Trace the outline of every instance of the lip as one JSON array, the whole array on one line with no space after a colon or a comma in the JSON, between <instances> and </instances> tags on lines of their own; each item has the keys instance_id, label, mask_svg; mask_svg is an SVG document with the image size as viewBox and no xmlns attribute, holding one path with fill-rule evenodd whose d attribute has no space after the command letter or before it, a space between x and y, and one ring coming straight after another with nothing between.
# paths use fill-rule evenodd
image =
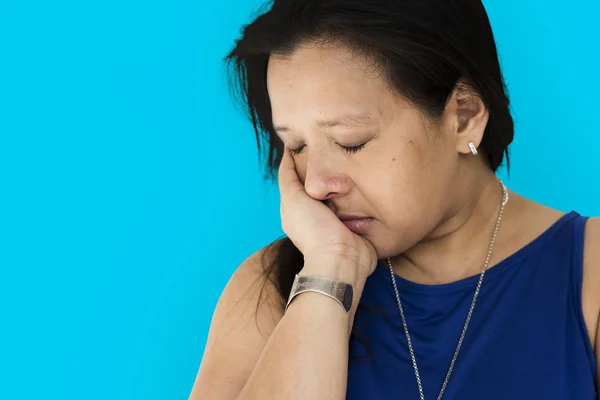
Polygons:
<instances>
[{"instance_id":1,"label":"lip","mask_svg":"<svg viewBox=\"0 0 600 400\"><path fill-rule=\"evenodd\" d=\"M335 214L341 221L354 220L369 218L371 218L369 216L362 214L342 213Z\"/></svg>"},{"instance_id":2,"label":"lip","mask_svg":"<svg viewBox=\"0 0 600 400\"><path fill-rule=\"evenodd\" d=\"M339 214L338 217L347 228L353 232L360 235L364 235L368 233L372 228L373 218L367 216L355 214Z\"/></svg>"}]
</instances>

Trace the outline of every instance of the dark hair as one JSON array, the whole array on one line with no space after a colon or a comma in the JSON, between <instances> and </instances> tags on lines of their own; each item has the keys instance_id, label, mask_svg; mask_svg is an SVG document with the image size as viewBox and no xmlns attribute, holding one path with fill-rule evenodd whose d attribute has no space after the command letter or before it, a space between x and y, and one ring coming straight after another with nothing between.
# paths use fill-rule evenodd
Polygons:
<instances>
[{"instance_id":1,"label":"dark hair","mask_svg":"<svg viewBox=\"0 0 600 400\"><path fill-rule=\"evenodd\" d=\"M232 94L243 104L254 127L259 151L266 163L266 177L274 179L283 153L283 144L274 131L267 87L267 67L271 54L287 55L306 42L341 43L373 60L383 73L391 88L412 102L428 115L434 118L442 116L449 95L461 83L465 83L479 95L489 112L489 120L479 149L494 172L501 165L505 154L509 167L508 148L513 139L514 128L505 84L502 75L495 42L488 17L481 0L275 0L264 5L263 13L242 29L242 35L225 59L230 75ZM295 273L301 271L303 256L288 238L272 243L275 256L264 258L265 277L275 284L283 302L287 300Z\"/></svg>"}]
</instances>

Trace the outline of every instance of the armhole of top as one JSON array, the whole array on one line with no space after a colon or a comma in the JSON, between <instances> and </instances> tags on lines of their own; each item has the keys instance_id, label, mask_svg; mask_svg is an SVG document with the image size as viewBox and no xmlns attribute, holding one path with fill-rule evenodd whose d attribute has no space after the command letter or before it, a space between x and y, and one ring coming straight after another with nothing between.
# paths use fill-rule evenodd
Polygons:
<instances>
[{"instance_id":1,"label":"armhole of top","mask_svg":"<svg viewBox=\"0 0 600 400\"><path fill-rule=\"evenodd\" d=\"M573 229L573 245L572 249L573 253L572 272L572 287L574 294L574 302L576 310L577 319L582 337L587 351L589 361L595 377L597 367L593 348L586 324L583 312L583 307L582 294L584 261L585 239L586 224L589 218L580 216L574 220Z\"/></svg>"}]
</instances>

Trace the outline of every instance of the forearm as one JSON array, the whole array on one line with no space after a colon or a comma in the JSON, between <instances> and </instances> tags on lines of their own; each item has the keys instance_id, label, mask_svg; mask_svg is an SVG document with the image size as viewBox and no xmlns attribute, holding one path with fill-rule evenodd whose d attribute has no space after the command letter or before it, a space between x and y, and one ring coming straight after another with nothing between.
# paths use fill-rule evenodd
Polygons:
<instances>
[{"instance_id":1,"label":"forearm","mask_svg":"<svg viewBox=\"0 0 600 400\"><path fill-rule=\"evenodd\" d=\"M238 399L242 400L261 399L306 399L341 400L345 398L347 381L348 355L348 343L354 315L363 285L356 281L352 282L345 271L353 265L328 264L333 268L320 268L318 273L309 266L303 272L308 275L313 271L318 275L339 279L347 276L346 282L353 284L355 297L351 311L346 313L340 305L332 299L319 293L310 292L302 293L295 298L273 332L253 372Z\"/></svg>"}]
</instances>

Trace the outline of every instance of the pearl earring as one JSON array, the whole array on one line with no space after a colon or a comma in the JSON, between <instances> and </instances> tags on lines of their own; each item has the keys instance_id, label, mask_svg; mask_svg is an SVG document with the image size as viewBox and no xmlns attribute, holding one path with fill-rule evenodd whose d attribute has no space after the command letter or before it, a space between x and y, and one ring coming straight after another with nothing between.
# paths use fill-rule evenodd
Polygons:
<instances>
[{"instance_id":1,"label":"pearl earring","mask_svg":"<svg viewBox=\"0 0 600 400\"><path fill-rule=\"evenodd\" d=\"M473 155L478 155L478 152L476 147L475 146L474 141L473 143L472 141L468 143L468 145Z\"/></svg>"}]
</instances>

